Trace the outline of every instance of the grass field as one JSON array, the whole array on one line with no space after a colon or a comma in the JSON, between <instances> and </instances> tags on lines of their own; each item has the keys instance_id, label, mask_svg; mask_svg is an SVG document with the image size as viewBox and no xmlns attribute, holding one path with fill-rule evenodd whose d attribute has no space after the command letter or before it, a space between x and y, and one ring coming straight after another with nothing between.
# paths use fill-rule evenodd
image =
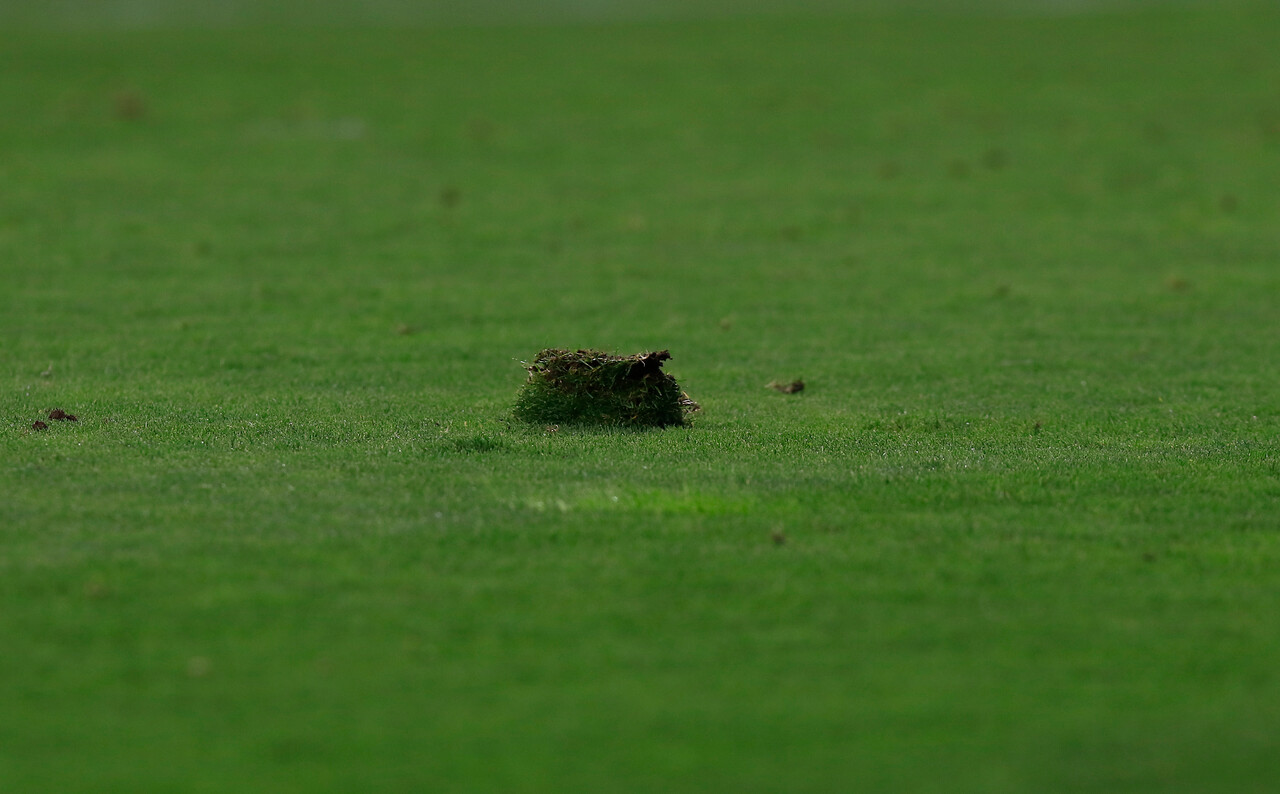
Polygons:
<instances>
[{"instance_id":1,"label":"grass field","mask_svg":"<svg viewBox=\"0 0 1280 794\"><path fill-rule=\"evenodd\" d=\"M1268 3L1051 18L905 15L418 29L0 31L0 792L429 791L504 792L1271 792L1280 774L1280 9ZM547 346L672 351L666 368L702 407L692 427L645 432L523 425L510 417L525 361ZM808 388L790 396L763 387L797 378ZM75 423L45 419L54 406L78 415Z\"/></svg>"}]
</instances>

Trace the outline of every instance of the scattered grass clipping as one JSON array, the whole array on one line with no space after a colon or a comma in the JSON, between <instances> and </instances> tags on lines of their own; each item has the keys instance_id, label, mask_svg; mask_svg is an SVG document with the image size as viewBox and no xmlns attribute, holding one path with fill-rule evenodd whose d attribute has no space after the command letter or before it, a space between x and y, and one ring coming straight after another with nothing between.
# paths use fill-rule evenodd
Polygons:
<instances>
[{"instance_id":1,"label":"scattered grass clipping","mask_svg":"<svg viewBox=\"0 0 1280 794\"><path fill-rule=\"evenodd\" d=\"M662 370L663 362L671 358L668 350L622 356L591 350L544 349L526 366L529 376L517 397L514 412L516 417L529 422L551 424L579 424L639 427L659 427L688 424L690 415L700 407L682 391L674 378Z\"/></svg>"}]
</instances>

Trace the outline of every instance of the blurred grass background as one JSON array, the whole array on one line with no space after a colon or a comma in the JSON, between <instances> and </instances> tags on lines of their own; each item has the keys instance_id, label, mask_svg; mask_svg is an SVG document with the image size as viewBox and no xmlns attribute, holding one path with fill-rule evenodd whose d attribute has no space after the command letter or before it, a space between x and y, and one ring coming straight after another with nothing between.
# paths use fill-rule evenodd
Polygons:
<instances>
[{"instance_id":1,"label":"blurred grass background","mask_svg":"<svg viewBox=\"0 0 1280 794\"><path fill-rule=\"evenodd\" d=\"M1229 6L1243 4L1232 0L948 0L692 0L471 0L430 0L369 0L357 3L346 0L229 0L215 3L156 0L109 0L100 3L81 0L6 0L0 3L0 25L83 29L276 25L408 25L554 23L755 16L760 15L821 15L891 11L923 13L980 13L1054 15L1175 5Z\"/></svg>"}]
</instances>

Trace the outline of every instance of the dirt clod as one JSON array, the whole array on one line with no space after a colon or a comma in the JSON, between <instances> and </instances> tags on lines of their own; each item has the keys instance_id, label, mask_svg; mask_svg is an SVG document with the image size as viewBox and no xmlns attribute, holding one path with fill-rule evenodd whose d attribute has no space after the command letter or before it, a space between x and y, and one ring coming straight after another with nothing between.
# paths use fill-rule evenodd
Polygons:
<instances>
[{"instance_id":1,"label":"dirt clod","mask_svg":"<svg viewBox=\"0 0 1280 794\"><path fill-rule=\"evenodd\" d=\"M47 429L48 425L43 421L37 420L31 426L33 430L38 431L42 431Z\"/></svg>"},{"instance_id":2,"label":"dirt clod","mask_svg":"<svg viewBox=\"0 0 1280 794\"><path fill-rule=\"evenodd\" d=\"M785 394L793 394L798 393L804 390L805 384L803 380L799 379L789 382L772 381L765 386Z\"/></svg>"},{"instance_id":3,"label":"dirt clod","mask_svg":"<svg viewBox=\"0 0 1280 794\"><path fill-rule=\"evenodd\" d=\"M786 543L787 539L786 535L780 530L775 530L771 532L771 539L775 545L783 545Z\"/></svg>"},{"instance_id":4,"label":"dirt clod","mask_svg":"<svg viewBox=\"0 0 1280 794\"><path fill-rule=\"evenodd\" d=\"M474 118L467 125L467 134L470 139L478 143L485 144L490 142L494 137L496 133L496 125L490 120L486 118Z\"/></svg>"},{"instance_id":5,"label":"dirt clod","mask_svg":"<svg viewBox=\"0 0 1280 794\"><path fill-rule=\"evenodd\" d=\"M114 109L117 118L127 121L134 121L140 119L146 115L146 103L142 96L134 91L123 91L118 93L113 97Z\"/></svg>"}]
</instances>

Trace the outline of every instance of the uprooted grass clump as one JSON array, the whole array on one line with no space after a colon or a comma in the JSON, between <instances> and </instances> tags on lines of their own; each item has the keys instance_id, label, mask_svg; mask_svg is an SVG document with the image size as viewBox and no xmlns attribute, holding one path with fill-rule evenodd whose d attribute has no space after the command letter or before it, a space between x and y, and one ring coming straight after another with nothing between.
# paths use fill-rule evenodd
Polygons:
<instances>
[{"instance_id":1,"label":"uprooted grass clump","mask_svg":"<svg viewBox=\"0 0 1280 794\"><path fill-rule=\"evenodd\" d=\"M613 355L593 350L544 349L526 367L530 375L518 395L514 411L517 418L534 423L589 424L613 426L656 426L683 425L699 406L682 391L673 377L662 371L662 363L671 357L667 350L627 356Z\"/></svg>"}]
</instances>

